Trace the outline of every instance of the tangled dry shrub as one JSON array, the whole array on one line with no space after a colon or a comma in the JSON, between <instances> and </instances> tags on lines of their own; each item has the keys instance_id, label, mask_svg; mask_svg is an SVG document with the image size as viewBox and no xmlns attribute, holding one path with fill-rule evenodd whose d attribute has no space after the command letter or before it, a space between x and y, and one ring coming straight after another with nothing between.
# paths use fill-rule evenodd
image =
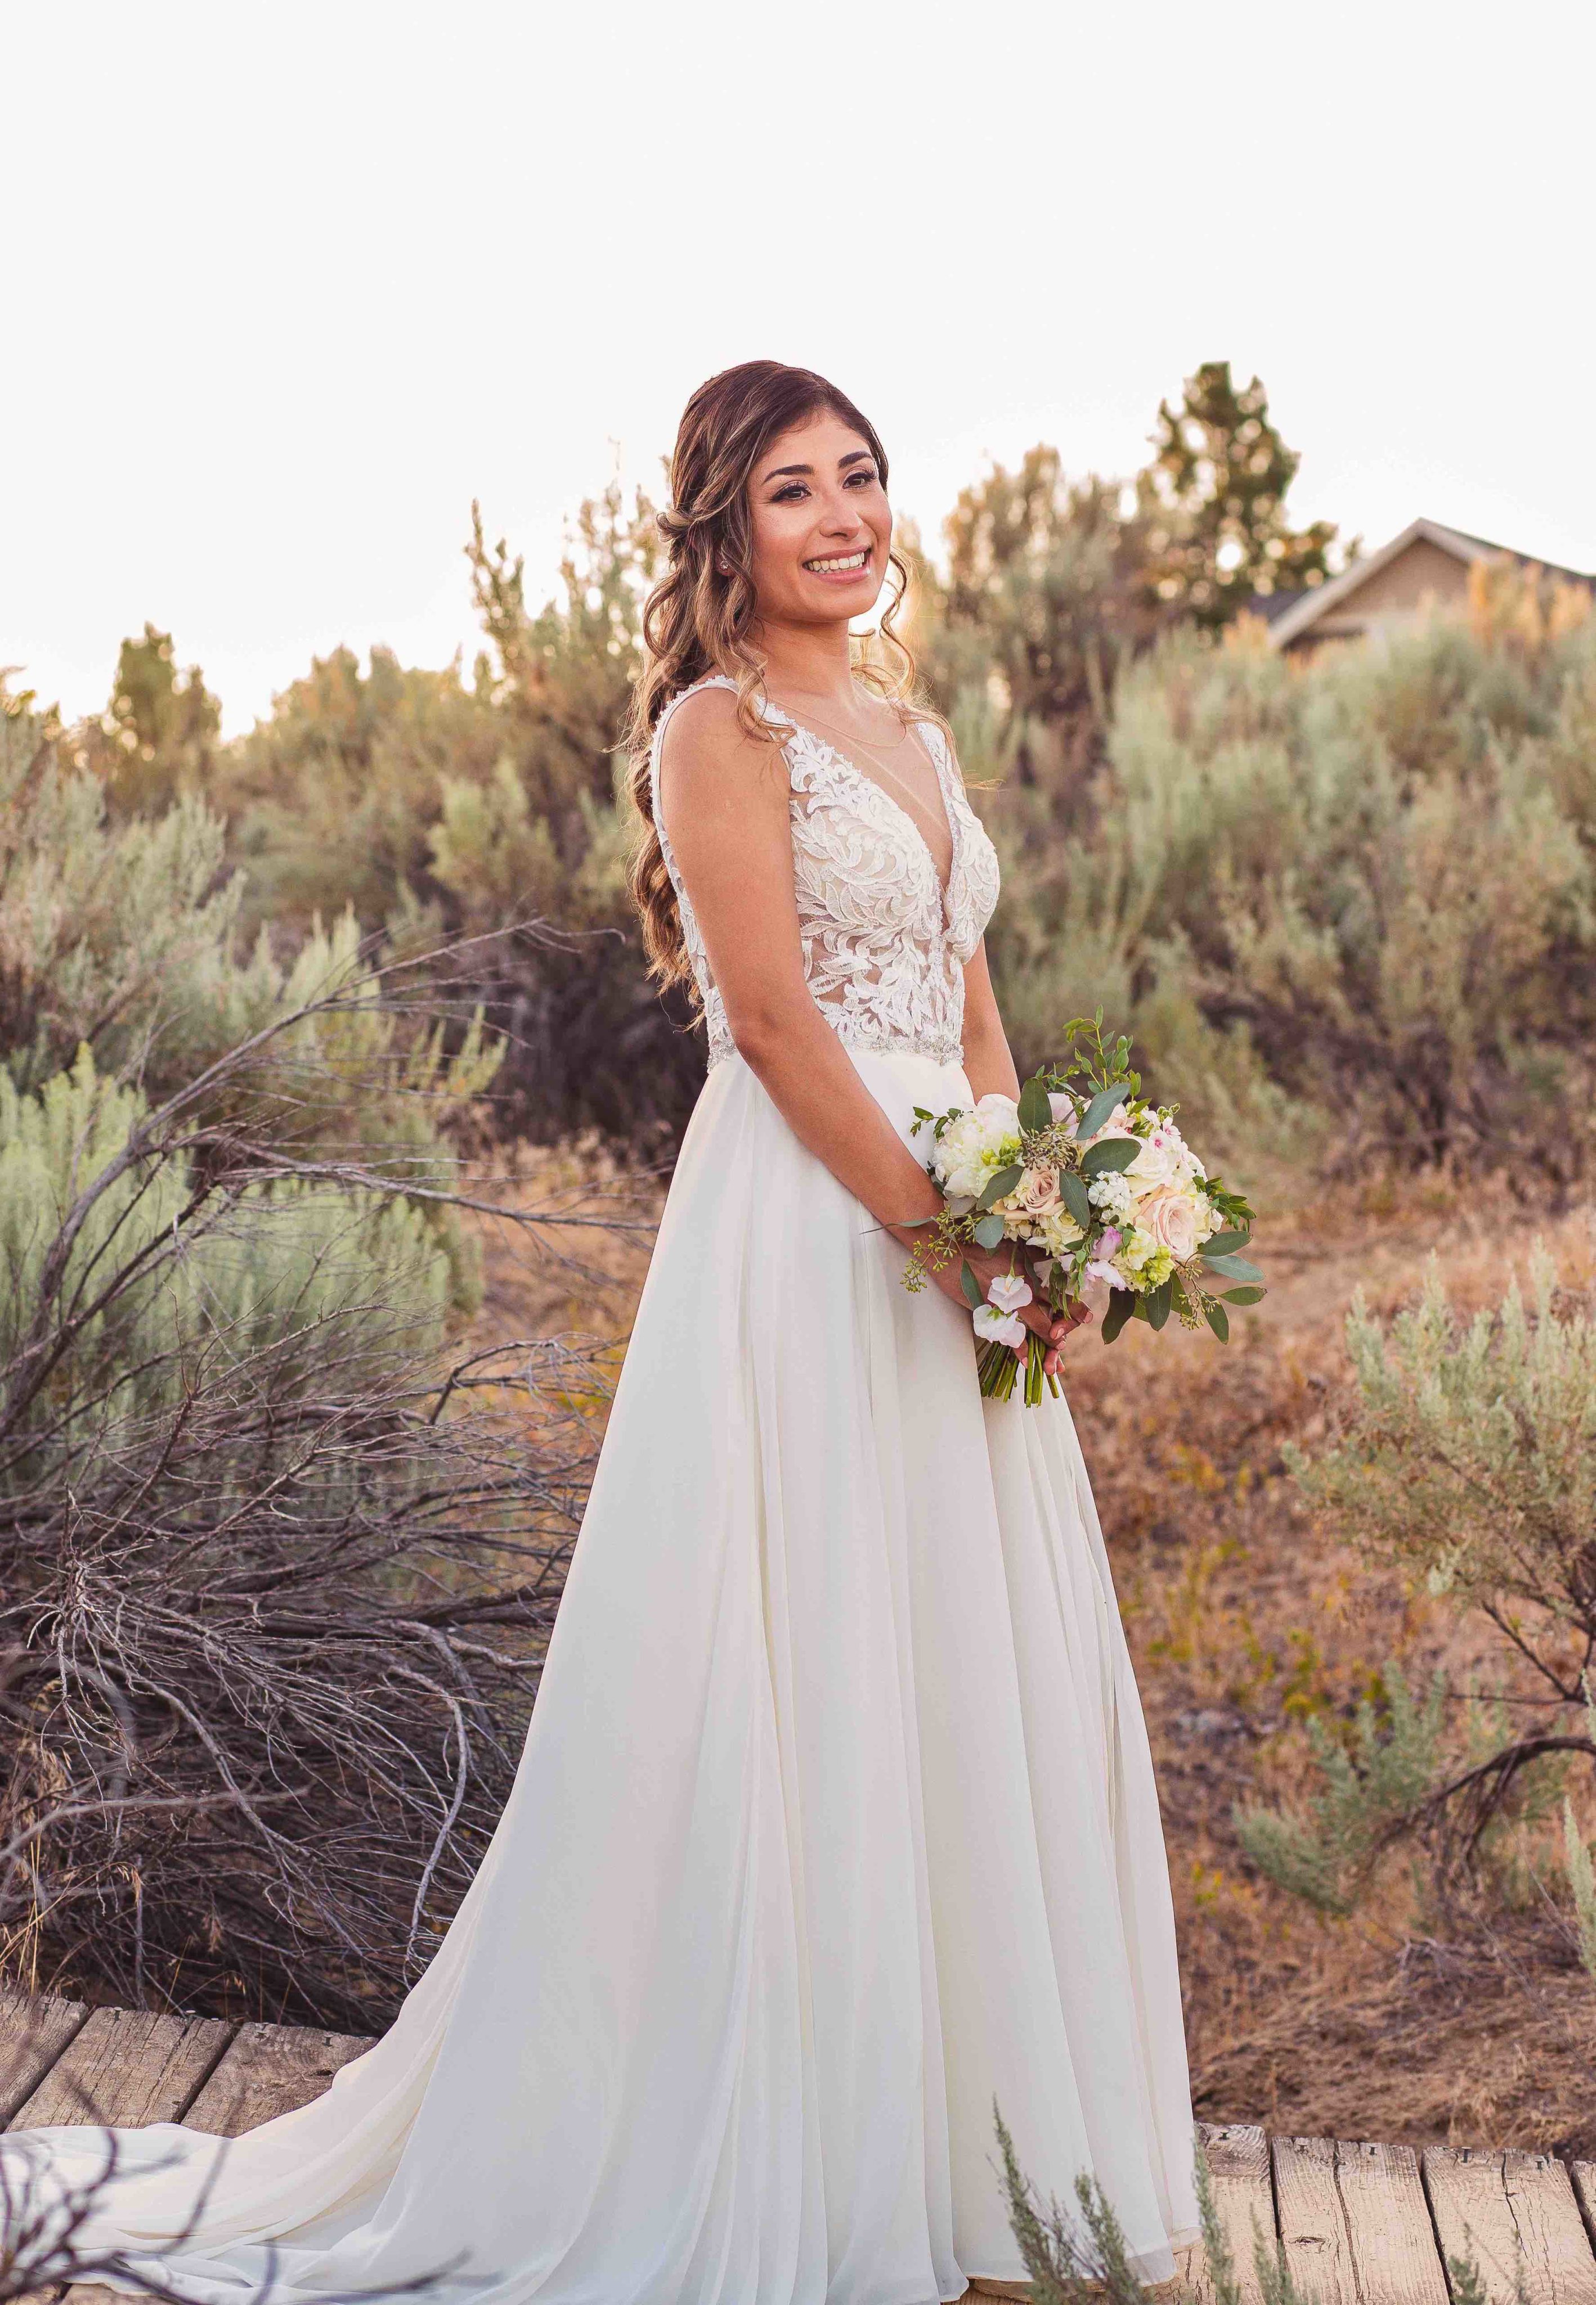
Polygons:
<instances>
[{"instance_id":1,"label":"tangled dry shrub","mask_svg":"<svg viewBox=\"0 0 1596 2305\"><path fill-rule=\"evenodd\" d=\"M369 1118L398 1093L390 1070L373 1086L326 1052L385 1045L373 1017L403 1003L403 973L361 971L261 1031L155 1108L83 1060L30 1097L7 1088L0 1124L0 1700L7 1727L0 1799L0 1972L29 1986L61 1983L115 2001L298 2016L366 2030L381 2022L426 1961L475 1869L508 1789L594 1453L605 1377L568 1340L451 1353L450 1255L432 1220L473 1198L401 1143L332 1145L301 1126L308 1105L343 1099ZM534 1238L565 1221L545 1210L522 1221Z\"/></svg>"}]
</instances>

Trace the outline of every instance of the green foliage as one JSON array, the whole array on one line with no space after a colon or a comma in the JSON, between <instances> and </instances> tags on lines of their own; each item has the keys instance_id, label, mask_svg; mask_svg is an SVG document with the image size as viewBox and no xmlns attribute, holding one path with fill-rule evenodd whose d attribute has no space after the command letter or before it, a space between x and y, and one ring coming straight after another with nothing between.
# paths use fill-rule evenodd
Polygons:
<instances>
[{"instance_id":1,"label":"green foliage","mask_svg":"<svg viewBox=\"0 0 1596 2305\"><path fill-rule=\"evenodd\" d=\"M225 870L225 827L202 799L185 794L158 816L115 818L98 778L65 760L58 735L21 699L0 710L0 1088L21 1094L62 1094L66 1067L105 1084L137 1083L140 1098L160 1101L273 1025L299 1016L276 1043L271 1076L251 1074L244 1091L250 1110L272 1103L278 1145L299 1154L357 1152L390 1179L440 1191L453 1173L445 1126L490 1084L499 1061L478 1019L414 1018L372 991L369 958L352 913L326 931L317 919L281 959L263 934L245 959L237 955L238 877ZM452 1210L434 1203L418 1217L447 1262L455 1308L468 1311L480 1298L480 1252ZM90 1100L80 1117L96 1131L131 1124L135 1102Z\"/></svg>"},{"instance_id":2,"label":"green foliage","mask_svg":"<svg viewBox=\"0 0 1596 2305\"><path fill-rule=\"evenodd\" d=\"M221 1340L236 1362L333 1324L345 1370L355 1365L361 1331L386 1355L400 1333L419 1354L440 1343L451 1295L450 1257L420 1207L383 1193L333 1190L302 1176L239 1189L193 1229L191 1246L177 1263L155 1270L151 1251L197 1214L196 1177L180 1157L127 1165L86 1209L58 1271L49 1272L50 1256L82 1198L115 1165L149 1108L140 1092L102 1079L86 1046L74 1065L28 1096L0 1074L0 1368L15 1361L33 1331L47 1278L55 1304L76 1307L91 1303L118 1264L132 1274L128 1285L77 1331L33 1409L34 1425L56 1430L70 1402L94 1399L99 1416L137 1417L181 1398L194 1359Z\"/></svg>"},{"instance_id":3,"label":"green foliage","mask_svg":"<svg viewBox=\"0 0 1596 2305\"><path fill-rule=\"evenodd\" d=\"M225 827L200 799L186 794L158 816L114 821L99 778L63 757L65 748L49 722L0 690L0 1061L20 1086L42 1083L85 1042L111 1067L140 1060L160 1019L169 1019L179 1045L170 1060L178 1072L214 1043L210 1018L230 973L230 952L240 890L225 868Z\"/></svg>"},{"instance_id":4,"label":"green foliage","mask_svg":"<svg viewBox=\"0 0 1596 2305\"><path fill-rule=\"evenodd\" d=\"M1334 524L1320 521L1299 532L1286 520L1283 501L1300 464L1269 419L1267 392L1256 376L1245 388L1233 382L1228 361L1210 361L1187 378L1179 408L1160 402L1152 462L1142 477L1152 586L1158 598L1204 630L1216 630L1242 611L1254 595L1302 591L1326 581L1337 532Z\"/></svg>"},{"instance_id":5,"label":"green foliage","mask_svg":"<svg viewBox=\"0 0 1596 2305\"><path fill-rule=\"evenodd\" d=\"M1427 1699L1416 1702L1399 1665L1388 1662L1382 1671L1383 1709L1366 1697L1356 1710L1348 1743L1340 1741L1318 1717L1310 1718L1305 1728L1324 1786L1303 1811L1238 1807L1235 1820L1238 1838L1249 1857L1269 1878L1323 1912L1345 1914L1354 1909L1374 1860L1434 1787L1442 1745L1444 1676L1437 1675Z\"/></svg>"},{"instance_id":6,"label":"green foliage","mask_svg":"<svg viewBox=\"0 0 1596 2305\"><path fill-rule=\"evenodd\" d=\"M468 684L457 665L440 672L406 669L378 648L364 673L352 651L338 649L276 699L272 714L216 761L209 790L229 823L229 855L244 867L240 920L245 935L267 928L276 950L291 949L322 919L350 912L362 931L418 957L446 940L477 940L440 965L429 981L457 1008L480 1004L505 1040L495 1102L503 1127L553 1136L591 1128L649 1144L684 1125L700 1067L680 1001L663 1008L648 984L624 879L633 831L618 748L638 657L640 610L658 553L651 506L614 487L581 508L553 599L530 607L522 561L487 540L476 511L467 556L486 642Z\"/></svg>"},{"instance_id":7,"label":"green foliage","mask_svg":"<svg viewBox=\"0 0 1596 2305\"><path fill-rule=\"evenodd\" d=\"M922 565L913 638L930 686L949 705L965 775L977 783L999 775L1031 795L1037 826L1065 821L1110 719L1114 682L1135 652L1152 639L1161 617L1147 584L1144 523L1118 484L1092 478L1070 481L1056 448L1038 446L1013 473L1001 466L962 492L944 530L949 570L945 583Z\"/></svg>"},{"instance_id":8,"label":"green foliage","mask_svg":"<svg viewBox=\"0 0 1596 2305\"><path fill-rule=\"evenodd\" d=\"M246 872L244 931L251 936L264 924L286 941L304 933L316 915L333 916L349 907L367 932L378 931L410 890L429 895L428 831L437 817L443 778L484 780L492 774L500 737L480 665L475 685L463 684L457 665L440 672L403 668L389 651L375 647L366 673L352 652L340 647L275 699L272 714L228 750L213 779L212 795L229 821L231 852Z\"/></svg>"},{"instance_id":9,"label":"green foliage","mask_svg":"<svg viewBox=\"0 0 1596 2305\"><path fill-rule=\"evenodd\" d=\"M1370 1706L1361 1708L1351 1751L1335 1743L1318 1722L1309 1727L1324 1789L1305 1813L1238 1812L1237 1833L1255 1864L1282 1886L1327 1911L1352 1910L1383 1849L1414 1838L1429 1847L1432 1888L1443 1895L1465 1866L1512 1903L1541 1892L1523 1834L1547 1824L1562 1800L1563 1853L1582 1955L1596 1969L1596 1898L1589 1856L1562 1787L1568 1760L1596 1761L1596 1714L1582 1674L1596 1644L1596 1592L1591 1582L1591 1531L1596 1500L1596 1322L1559 1290L1552 1261L1536 1246L1528 1301L1515 1281L1498 1307L1464 1320L1453 1311L1432 1263L1418 1302L1383 1325L1355 1298L1346 1331L1356 1389L1343 1413L1339 1440L1313 1462L1289 1450L1288 1463L1328 1523L1379 1564L1454 1606L1476 1610L1496 1629L1517 1680L1514 1708L1467 1688L1462 1736L1443 1736L1439 1679L1428 1706L1414 1705L1394 1666L1384 1672L1390 1725L1379 1731Z\"/></svg>"},{"instance_id":10,"label":"green foliage","mask_svg":"<svg viewBox=\"0 0 1596 2305\"><path fill-rule=\"evenodd\" d=\"M1489 2284L1476 2257L1472 2253L1447 2256L1446 2259L1452 2305L1500 2305L1502 2292ZM1532 2293L1529 2279L1524 2245L1521 2238L1515 2245L1511 2305L1532 2305ZM1465 2238L1473 2238L1465 2225Z\"/></svg>"},{"instance_id":11,"label":"green foliage","mask_svg":"<svg viewBox=\"0 0 1596 2305\"><path fill-rule=\"evenodd\" d=\"M1124 2230L1099 2184L1082 2174L1075 2183L1077 2215L1070 2215L1055 2199L1043 2207L1030 2179L1020 2166L1012 2138L996 2105L994 2116L1010 2224L1028 2276L1033 2305L1141 2305L1149 2293L1130 2264ZM1193 2173L1204 2257L1205 2285L1215 2305L1240 2305L1244 2292L1219 2215L1201 2135L1194 2141ZM1254 2280L1264 2305L1302 2305L1279 2242L1253 2222Z\"/></svg>"},{"instance_id":12,"label":"green foliage","mask_svg":"<svg viewBox=\"0 0 1596 2305\"><path fill-rule=\"evenodd\" d=\"M1125 2234L1114 2210L1097 2182L1083 2175L1076 2180L1078 2224L1055 2200L1043 2209L1029 2180L1020 2169L1011 2135L995 2105L994 2115L1011 2226L1038 2305L1086 2305L1089 2299L1104 2296L1114 2305L1139 2305L1145 2291L1130 2263Z\"/></svg>"},{"instance_id":13,"label":"green foliage","mask_svg":"<svg viewBox=\"0 0 1596 2305\"><path fill-rule=\"evenodd\" d=\"M141 640L123 642L112 696L104 716L74 732L75 764L89 768L100 778L118 814L145 813L165 808L182 795L196 795L205 788L217 749L221 710L197 666L180 676L172 637L147 622Z\"/></svg>"},{"instance_id":14,"label":"green foliage","mask_svg":"<svg viewBox=\"0 0 1596 2305\"><path fill-rule=\"evenodd\" d=\"M1530 1300L1514 1281L1498 1308L1464 1319L1455 1313L1432 1263L1418 1303L1382 1325L1359 1296L1347 1320L1346 1340L1357 1386L1340 1444L1298 1471L1305 1490L1337 1527L1382 1562L1400 1569L1437 1595L1450 1594L1503 1620L1542 1617L1596 1637L1596 1593L1590 1585L1590 1535L1596 1518L1596 1324L1585 1311L1560 1303L1556 1267L1539 1246L1532 1255Z\"/></svg>"},{"instance_id":15,"label":"green foliage","mask_svg":"<svg viewBox=\"0 0 1596 2305\"><path fill-rule=\"evenodd\" d=\"M1088 821L1065 837L1033 792L1004 786L981 805L1005 863L1005 899L989 940L996 979L1023 1071L1046 1050L1054 1019L1099 1000L1130 1025L1160 1099L1177 1099L1210 1137L1354 1168L1374 1160L1494 1166L1570 1181L1590 1159L1596 999L1596 813L1575 763L1591 736L1596 618L1550 634L1532 656L1489 626L1433 624L1377 651L1334 651L1298 668L1247 640L1215 648L1177 633L1124 672Z\"/></svg>"}]
</instances>

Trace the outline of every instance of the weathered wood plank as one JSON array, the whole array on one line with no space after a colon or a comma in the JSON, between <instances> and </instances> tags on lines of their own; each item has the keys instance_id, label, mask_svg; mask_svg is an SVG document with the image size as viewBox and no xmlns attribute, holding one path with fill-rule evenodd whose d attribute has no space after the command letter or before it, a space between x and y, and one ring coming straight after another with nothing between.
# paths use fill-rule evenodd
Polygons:
<instances>
[{"instance_id":1,"label":"weathered wood plank","mask_svg":"<svg viewBox=\"0 0 1596 2305\"><path fill-rule=\"evenodd\" d=\"M1337 2142L1337 2175L1348 2221L1359 2296L1374 2305L1447 2305L1449 2289L1436 2242L1416 2153L1409 2147L1374 2142Z\"/></svg>"},{"instance_id":2,"label":"weathered wood plank","mask_svg":"<svg viewBox=\"0 0 1596 2305\"><path fill-rule=\"evenodd\" d=\"M1255 2240L1261 2234L1267 2247L1275 2244L1277 2228L1268 2139L1261 2127L1237 2124L1218 2127L1203 2125L1200 2129L1212 2180L1217 2217L1235 2267L1243 2305L1262 2305L1255 2263ZM1215 2292L1201 2243L1184 2252L1184 2262L1180 2268L1182 2292L1201 2305L1215 2305Z\"/></svg>"},{"instance_id":3,"label":"weathered wood plank","mask_svg":"<svg viewBox=\"0 0 1596 2305\"><path fill-rule=\"evenodd\" d=\"M91 2122L130 2127L182 2119L232 2037L235 2027L217 2019L184 2019L157 2012L103 2008L93 2011L33 2093L19 2109L11 2125L19 2128Z\"/></svg>"},{"instance_id":4,"label":"weathered wood plank","mask_svg":"<svg viewBox=\"0 0 1596 2305\"><path fill-rule=\"evenodd\" d=\"M1576 2198L1590 2237L1596 2245L1596 2164L1579 2162L1573 2165L1571 2173Z\"/></svg>"},{"instance_id":5,"label":"weathered wood plank","mask_svg":"<svg viewBox=\"0 0 1596 2305\"><path fill-rule=\"evenodd\" d=\"M0 2126L11 2125L13 2114L26 2102L87 2019L88 2012L84 2004L55 1998L28 1996L0 1989Z\"/></svg>"},{"instance_id":6,"label":"weathered wood plank","mask_svg":"<svg viewBox=\"0 0 1596 2305\"><path fill-rule=\"evenodd\" d=\"M1513 2300L1521 2254L1526 2291L1532 2305L1596 2305L1596 2260L1564 2165L1545 2156L1430 2148L1422 2156L1423 2182L1446 2256L1474 2258L1491 2299Z\"/></svg>"},{"instance_id":7,"label":"weathered wood plank","mask_svg":"<svg viewBox=\"0 0 1596 2305\"><path fill-rule=\"evenodd\" d=\"M1449 2291L1436 2246L1415 2154L1407 2148L1314 2139L1277 2138L1271 2145L1279 2228L1289 2269L1301 2294L1320 2305L1447 2305Z\"/></svg>"},{"instance_id":8,"label":"weathered wood plank","mask_svg":"<svg viewBox=\"0 0 1596 2305\"><path fill-rule=\"evenodd\" d=\"M1350 2232L1336 2178L1337 2146L1333 2140L1313 2138L1277 2138L1271 2140L1271 2156L1280 2238L1291 2275L1302 2295L1318 2305L1360 2305Z\"/></svg>"},{"instance_id":9,"label":"weathered wood plank","mask_svg":"<svg viewBox=\"0 0 1596 2305\"><path fill-rule=\"evenodd\" d=\"M310 2029L250 2024L243 2026L188 2111L187 2124L209 2134L234 2137L322 2095L337 2071L372 2046L369 2038Z\"/></svg>"}]
</instances>

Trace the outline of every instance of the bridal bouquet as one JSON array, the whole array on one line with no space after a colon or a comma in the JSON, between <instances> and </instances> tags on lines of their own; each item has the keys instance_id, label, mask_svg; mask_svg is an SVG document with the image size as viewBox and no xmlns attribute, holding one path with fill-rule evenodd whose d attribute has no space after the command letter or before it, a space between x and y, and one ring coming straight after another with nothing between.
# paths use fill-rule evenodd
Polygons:
<instances>
[{"instance_id":1,"label":"bridal bouquet","mask_svg":"<svg viewBox=\"0 0 1596 2305\"><path fill-rule=\"evenodd\" d=\"M1061 1312L1093 1280L1109 1289L1101 1335L1111 1343L1132 1318L1160 1331L1172 1313L1188 1328L1201 1319L1222 1342L1229 1337L1226 1304L1253 1305L1264 1295L1261 1272L1240 1253L1249 1245L1253 1212L1244 1200L1211 1178L1175 1124L1174 1109L1145 1103L1125 1036L1106 1047L1099 1013L1067 1026L1068 1060L1044 1067L1024 1084L1017 1101L998 1093L939 1116L915 1107L915 1135L930 1132L929 1172L946 1197L931 1237L911 1257L904 1285L915 1289L957 1256L977 1337L981 1393L1009 1398L1021 1366L1015 1349L1028 1341L1024 1399L1040 1400L1047 1347L1017 1316L1037 1294ZM1014 1269L983 1290L964 1252L972 1243L988 1251L1015 1244Z\"/></svg>"}]
</instances>

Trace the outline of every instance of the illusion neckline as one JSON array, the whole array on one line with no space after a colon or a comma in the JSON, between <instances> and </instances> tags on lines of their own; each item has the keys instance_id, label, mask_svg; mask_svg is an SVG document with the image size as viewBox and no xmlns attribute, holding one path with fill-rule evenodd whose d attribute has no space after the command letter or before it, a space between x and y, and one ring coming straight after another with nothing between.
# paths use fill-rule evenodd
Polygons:
<instances>
[{"instance_id":1,"label":"illusion neckline","mask_svg":"<svg viewBox=\"0 0 1596 2305\"><path fill-rule=\"evenodd\" d=\"M939 893L945 921L951 912L952 894L961 859L961 833L958 814L954 805L941 759L929 743L925 748L938 782L950 846L950 860L946 881L922 826L881 781L860 768L852 757L808 724L801 721L785 708L765 697L761 705L768 718L780 717L781 724L806 738L853 776L859 783L879 795L910 829L929 863Z\"/></svg>"}]
</instances>

